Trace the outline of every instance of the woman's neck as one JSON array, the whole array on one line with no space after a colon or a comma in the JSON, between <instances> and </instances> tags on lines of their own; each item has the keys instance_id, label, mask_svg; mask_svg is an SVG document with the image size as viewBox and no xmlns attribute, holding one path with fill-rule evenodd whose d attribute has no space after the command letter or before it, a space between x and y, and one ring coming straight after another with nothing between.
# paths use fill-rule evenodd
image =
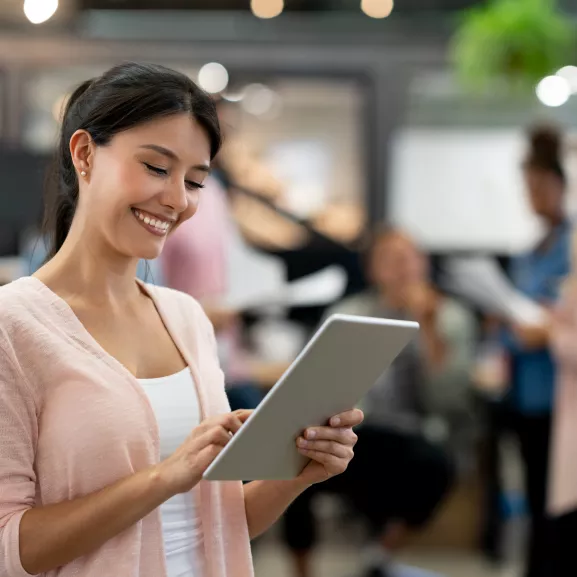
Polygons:
<instances>
[{"instance_id":1,"label":"woman's neck","mask_svg":"<svg viewBox=\"0 0 577 577\"><path fill-rule=\"evenodd\" d=\"M92 242L84 236L77 237L70 235L56 255L34 275L41 280L64 299L80 300L96 307L122 306L140 296L140 290L135 281L138 260L114 254L100 243Z\"/></svg>"},{"instance_id":2,"label":"woman's neck","mask_svg":"<svg viewBox=\"0 0 577 577\"><path fill-rule=\"evenodd\" d=\"M556 218L549 221L549 227L552 231L553 230L560 226L564 221L565 220L563 215L560 215L560 216Z\"/></svg>"}]
</instances>

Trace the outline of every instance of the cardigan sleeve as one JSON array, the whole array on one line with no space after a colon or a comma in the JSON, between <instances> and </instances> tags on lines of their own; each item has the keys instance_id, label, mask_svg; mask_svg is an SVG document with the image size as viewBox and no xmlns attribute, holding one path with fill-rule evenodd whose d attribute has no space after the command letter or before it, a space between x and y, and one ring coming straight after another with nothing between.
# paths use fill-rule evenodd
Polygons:
<instances>
[{"instance_id":1,"label":"cardigan sleeve","mask_svg":"<svg viewBox=\"0 0 577 577\"><path fill-rule=\"evenodd\" d=\"M35 505L36 479L34 468L35 449L38 431L36 404L31 390L15 359L3 347L0 339L0 577L30 577L22 566L20 558L19 537L20 521L25 512Z\"/></svg>"},{"instance_id":2,"label":"cardigan sleeve","mask_svg":"<svg viewBox=\"0 0 577 577\"><path fill-rule=\"evenodd\" d=\"M552 348L555 354L558 364L561 369L571 369L574 374L577 367L577 361L575 353L577 349L577 291L573 285L569 289L556 307L554 313L554 321L551 332Z\"/></svg>"}]
</instances>

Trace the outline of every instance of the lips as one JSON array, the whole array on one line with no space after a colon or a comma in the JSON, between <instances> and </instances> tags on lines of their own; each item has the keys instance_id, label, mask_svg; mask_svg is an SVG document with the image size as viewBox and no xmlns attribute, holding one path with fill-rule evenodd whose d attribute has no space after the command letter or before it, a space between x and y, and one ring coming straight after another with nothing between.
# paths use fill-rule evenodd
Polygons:
<instances>
[{"instance_id":1,"label":"lips","mask_svg":"<svg viewBox=\"0 0 577 577\"><path fill-rule=\"evenodd\" d=\"M138 209L133 208L132 211L138 222L148 231L158 236L166 236L173 222L169 220L163 220L159 217Z\"/></svg>"}]
</instances>

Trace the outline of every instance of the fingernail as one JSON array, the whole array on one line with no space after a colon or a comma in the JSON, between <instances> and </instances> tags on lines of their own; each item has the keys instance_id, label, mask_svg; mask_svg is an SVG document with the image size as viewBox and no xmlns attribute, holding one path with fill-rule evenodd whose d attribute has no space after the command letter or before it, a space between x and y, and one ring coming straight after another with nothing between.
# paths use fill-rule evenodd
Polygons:
<instances>
[{"instance_id":1,"label":"fingernail","mask_svg":"<svg viewBox=\"0 0 577 577\"><path fill-rule=\"evenodd\" d=\"M341 421L342 420L338 417L334 417L331 421L332 426L337 427L340 425Z\"/></svg>"},{"instance_id":2,"label":"fingernail","mask_svg":"<svg viewBox=\"0 0 577 577\"><path fill-rule=\"evenodd\" d=\"M316 436L316 431L312 430L308 430L306 436L309 439L314 439Z\"/></svg>"},{"instance_id":3,"label":"fingernail","mask_svg":"<svg viewBox=\"0 0 577 577\"><path fill-rule=\"evenodd\" d=\"M305 439L301 438L299 438L298 441L298 445L301 447L306 447L307 445L307 441Z\"/></svg>"}]
</instances>

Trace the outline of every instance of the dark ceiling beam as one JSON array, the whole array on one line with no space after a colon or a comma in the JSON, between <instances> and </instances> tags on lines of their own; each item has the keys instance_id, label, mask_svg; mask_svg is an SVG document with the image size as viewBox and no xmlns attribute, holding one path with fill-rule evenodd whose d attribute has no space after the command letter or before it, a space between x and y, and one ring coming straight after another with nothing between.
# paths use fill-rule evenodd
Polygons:
<instances>
[{"instance_id":1,"label":"dark ceiling beam","mask_svg":"<svg viewBox=\"0 0 577 577\"><path fill-rule=\"evenodd\" d=\"M259 20L246 11L227 12L179 11L152 12L148 11L98 11L84 12L78 19L79 32L85 37L111 40L115 39L134 40L205 42L295 43L332 44L348 47L361 45L392 46L412 44L417 47L446 40L453 29L454 21L446 16L425 14L414 16L396 14L385 20L370 19L360 13L350 14L338 12L315 14L286 13L279 18L268 20Z\"/></svg>"},{"instance_id":2,"label":"dark ceiling beam","mask_svg":"<svg viewBox=\"0 0 577 577\"><path fill-rule=\"evenodd\" d=\"M249 10L251 0L116 0L78 0L80 9L130 10L152 9L157 10L165 9L170 10ZM286 12L297 11L307 12L343 10L344 11L355 12L359 10L360 0L285 0L285 8ZM482 3L486 0L404 0L396 4L395 11L406 12L415 10L434 11L456 10Z\"/></svg>"}]
</instances>

